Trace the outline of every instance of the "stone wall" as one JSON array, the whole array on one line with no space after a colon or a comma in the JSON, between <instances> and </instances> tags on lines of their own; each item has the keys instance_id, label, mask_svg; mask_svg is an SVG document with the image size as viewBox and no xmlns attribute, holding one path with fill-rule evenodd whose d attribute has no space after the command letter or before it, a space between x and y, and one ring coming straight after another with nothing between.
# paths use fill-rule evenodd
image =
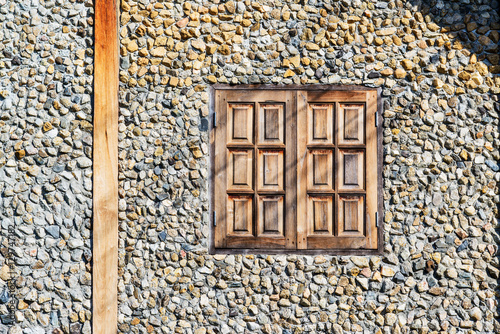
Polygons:
<instances>
[{"instance_id":1,"label":"stone wall","mask_svg":"<svg viewBox=\"0 0 500 334\"><path fill-rule=\"evenodd\" d=\"M498 121L500 84L498 0L306 1L176 1L122 0L120 7L120 60L119 179L119 329L121 333L344 333L491 333L500 331L498 319L498 222L499 143ZM0 316L8 314L5 301L16 299L15 325L0 324L0 332L18 333L90 333L91 312L92 109L92 1L0 0L0 243ZM210 85L217 83L233 84L360 85L382 88L384 126L384 255L367 257L339 256L209 255L209 130L206 126L210 110ZM6 282L11 278L6 261L6 254L13 253L15 293L9 296Z\"/></svg>"},{"instance_id":2,"label":"stone wall","mask_svg":"<svg viewBox=\"0 0 500 334\"><path fill-rule=\"evenodd\" d=\"M494 293L498 282L497 229L499 167L498 94L500 89L498 1L475 0L449 1L245 1L121 1L121 36L119 148L120 169L119 331L123 333L302 333L358 332L369 333L490 333L500 330ZM383 88L385 255L368 257L241 255L209 255L209 133L203 125L210 111L209 87L216 83L245 84L315 84L362 85Z\"/></svg>"},{"instance_id":3,"label":"stone wall","mask_svg":"<svg viewBox=\"0 0 500 334\"><path fill-rule=\"evenodd\" d=\"M91 272L92 160L92 109L91 105L93 60L92 2L52 0L0 0L0 218L1 222L0 245L0 333L34 333L91 333ZM8 304L13 299L16 307L14 324L8 324ZM10 274L6 256L11 253L15 271ZM8 280L15 283L11 292L7 287Z\"/></svg>"}]
</instances>

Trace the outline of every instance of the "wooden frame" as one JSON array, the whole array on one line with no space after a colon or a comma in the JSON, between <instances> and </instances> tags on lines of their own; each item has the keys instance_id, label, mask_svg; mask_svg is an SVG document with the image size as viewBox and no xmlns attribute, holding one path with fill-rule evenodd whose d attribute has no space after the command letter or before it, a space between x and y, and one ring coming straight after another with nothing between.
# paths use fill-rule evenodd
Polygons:
<instances>
[{"instance_id":1,"label":"wooden frame","mask_svg":"<svg viewBox=\"0 0 500 334\"><path fill-rule=\"evenodd\" d=\"M95 18L94 35L95 39L94 78L94 123L93 154L93 225L92 306L93 310L92 319L93 334L116 334L118 330L117 326L118 306L117 294L118 278L118 95L119 63L118 30L118 8L116 0L95 0Z\"/></svg>"},{"instance_id":2,"label":"wooden frame","mask_svg":"<svg viewBox=\"0 0 500 334\"><path fill-rule=\"evenodd\" d=\"M340 248L334 249L319 249L315 250L307 249L278 249L274 248L264 249L233 249L228 246L222 249L215 247L216 239L222 237L215 233L213 223L224 224L223 217L213 215L212 225L210 231L210 242L209 251L213 254L241 254L252 253L259 254L263 253L270 254L289 254L293 253L302 254L363 255L375 255L383 253L383 226L382 222L383 212L382 181L382 139L381 90L359 86L313 85L309 86L284 85L213 85L211 89L212 101L217 103L211 103L211 116L214 116L214 112L224 110L226 104L220 100L227 92L237 90L242 96L237 100L243 102L251 100L250 96L258 91L270 91L271 96L276 91L303 91L312 103L332 103L332 93L338 109L339 103L363 103L366 108L364 114L365 122L372 124L364 135L377 138L367 143L366 149L377 153L369 159L376 158L376 163L372 160L363 162L364 164L377 167L366 171L371 180L377 180L375 188L366 191L376 195L376 201L367 201L366 213L370 212L370 217L367 217L367 225L378 225L375 232L368 226L366 232L369 237L366 242L371 245L372 249L341 249L342 245L338 244ZM211 206L213 211L217 211L213 201L217 184L217 179L225 180L225 176L213 171L210 176ZM215 134L212 126L210 139L211 145L211 160L212 166L216 162L218 154L215 148ZM296 109L303 107L300 92L291 95ZM300 246L300 234L308 233L306 230L302 231L298 223L296 229L298 246ZM220 119L220 112L217 113L217 123L219 127L226 127L225 120ZM300 210L301 205L298 200L293 206L293 210ZM362 245L358 239L353 238L353 242L358 245ZM301 166L300 160L297 160L297 169L300 170ZM338 158L338 148L336 148L334 159ZM297 185L297 192L300 192L300 181ZM301 122L297 120L297 126L301 127ZM358 145L353 144L351 148L356 149ZM351 195L356 195L357 191L351 191ZM286 131L288 136L291 131ZM378 123L378 127L373 126ZM220 158L224 158L221 153ZM378 221L374 222L377 217Z\"/></svg>"}]
</instances>

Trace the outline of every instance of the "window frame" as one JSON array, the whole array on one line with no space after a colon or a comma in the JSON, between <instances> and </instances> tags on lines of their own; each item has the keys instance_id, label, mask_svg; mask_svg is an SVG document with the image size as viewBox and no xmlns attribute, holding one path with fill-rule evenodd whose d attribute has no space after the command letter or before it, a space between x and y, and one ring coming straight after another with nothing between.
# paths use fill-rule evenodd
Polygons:
<instances>
[{"instance_id":1,"label":"window frame","mask_svg":"<svg viewBox=\"0 0 500 334\"><path fill-rule=\"evenodd\" d=\"M383 180L382 176L383 158L382 132L383 125L381 88L374 88L356 85L341 86L337 85L309 85L305 86L297 85L231 85L218 84L210 86L210 102L209 109L210 127L209 132L210 144L209 167L209 192L210 196L209 201L210 210L209 227L209 237L208 250L210 254L287 254L316 255L320 254L325 255L379 255L383 253L383 238L384 234L383 215ZM376 249L355 249L351 248L339 249L301 249L250 248L215 248L215 231L216 233L214 204L215 194L215 125L219 120L220 113L217 112L216 99L217 92L224 91L233 91L236 90L259 91L303 91L323 93L328 91L347 92L364 92L371 91L375 93L376 97L376 112L374 118L377 125L375 131L376 135L377 159L377 187L376 191L378 220L375 225L377 229L377 245ZM295 237L298 238L298 225L295 221ZM296 107L294 113L295 122L297 122L297 109ZM298 101L294 100L295 108L297 105ZM295 194L295 199L297 202L297 194ZM339 216L336 212L334 217Z\"/></svg>"}]
</instances>

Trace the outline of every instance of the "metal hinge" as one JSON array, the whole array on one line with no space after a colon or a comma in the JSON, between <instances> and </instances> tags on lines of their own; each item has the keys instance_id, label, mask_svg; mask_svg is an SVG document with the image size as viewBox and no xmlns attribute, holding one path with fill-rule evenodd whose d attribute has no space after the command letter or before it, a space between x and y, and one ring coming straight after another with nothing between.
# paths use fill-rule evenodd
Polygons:
<instances>
[{"instance_id":1,"label":"metal hinge","mask_svg":"<svg viewBox=\"0 0 500 334\"><path fill-rule=\"evenodd\" d=\"M378 127L378 112L375 112L375 126Z\"/></svg>"},{"instance_id":2,"label":"metal hinge","mask_svg":"<svg viewBox=\"0 0 500 334\"><path fill-rule=\"evenodd\" d=\"M213 128L216 128L217 124L216 112L214 112L213 115Z\"/></svg>"},{"instance_id":3,"label":"metal hinge","mask_svg":"<svg viewBox=\"0 0 500 334\"><path fill-rule=\"evenodd\" d=\"M375 213L376 226L378 229L379 225L379 219L378 212Z\"/></svg>"},{"instance_id":4,"label":"metal hinge","mask_svg":"<svg viewBox=\"0 0 500 334\"><path fill-rule=\"evenodd\" d=\"M213 211L213 226L217 226L216 219L216 211Z\"/></svg>"}]
</instances>

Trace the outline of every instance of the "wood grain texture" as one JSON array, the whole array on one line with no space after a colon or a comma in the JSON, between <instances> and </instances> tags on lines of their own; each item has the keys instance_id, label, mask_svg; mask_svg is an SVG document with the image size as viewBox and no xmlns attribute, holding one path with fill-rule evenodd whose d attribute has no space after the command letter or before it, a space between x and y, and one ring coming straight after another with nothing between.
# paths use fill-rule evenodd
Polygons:
<instances>
[{"instance_id":1,"label":"wood grain texture","mask_svg":"<svg viewBox=\"0 0 500 334\"><path fill-rule=\"evenodd\" d=\"M225 136L221 150L225 157L215 165L214 180L215 196L214 203L219 200L226 203L228 196L253 196L252 230L253 234L224 236L215 233L214 239L224 238L223 246L213 252L233 254L262 253L263 248L267 254L319 254L314 250L320 250L324 254L379 254L382 248L381 228L376 228L375 215L380 206L380 135L380 128L375 127L375 112L379 109L377 91L367 89L330 91L323 86L308 87L298 90L257 87L253 90L236 86L215 92L224 96L215 106L219 120L225 120L229 128L237 118L250 120L251 127L244 128L240 123L237 133L253 135L235 135L235 131L224 128ZM253 150L253 188L246 190L217 189L217 169L228 169L227 150ZM233 105L254 105L253 112L232 117L225 112ZM325 203L309 202L310 197L330 197ZM214 231L220 230L219 224L226 224L223 216ZM245 143L233 141L237 139L245 137ZM224 186L229 186L224 175ZM234 175L238 171L245 168L235 168Z\"/></svg>"},{"instance_id":2,"label":"wood grain texture","mask_svg":"<svg viewBox=\"0 0 500 334\"><path fill-rule=\"evenodd\" d=\"M93 270L92 282L93 288L93 311L92 318L94 334L117 334L118 237L118 107L118 82L119 74L118 31L118 9L116 0L95 0L95 18L94 99L93 178Z\"/></svg>"}]
</instances>

